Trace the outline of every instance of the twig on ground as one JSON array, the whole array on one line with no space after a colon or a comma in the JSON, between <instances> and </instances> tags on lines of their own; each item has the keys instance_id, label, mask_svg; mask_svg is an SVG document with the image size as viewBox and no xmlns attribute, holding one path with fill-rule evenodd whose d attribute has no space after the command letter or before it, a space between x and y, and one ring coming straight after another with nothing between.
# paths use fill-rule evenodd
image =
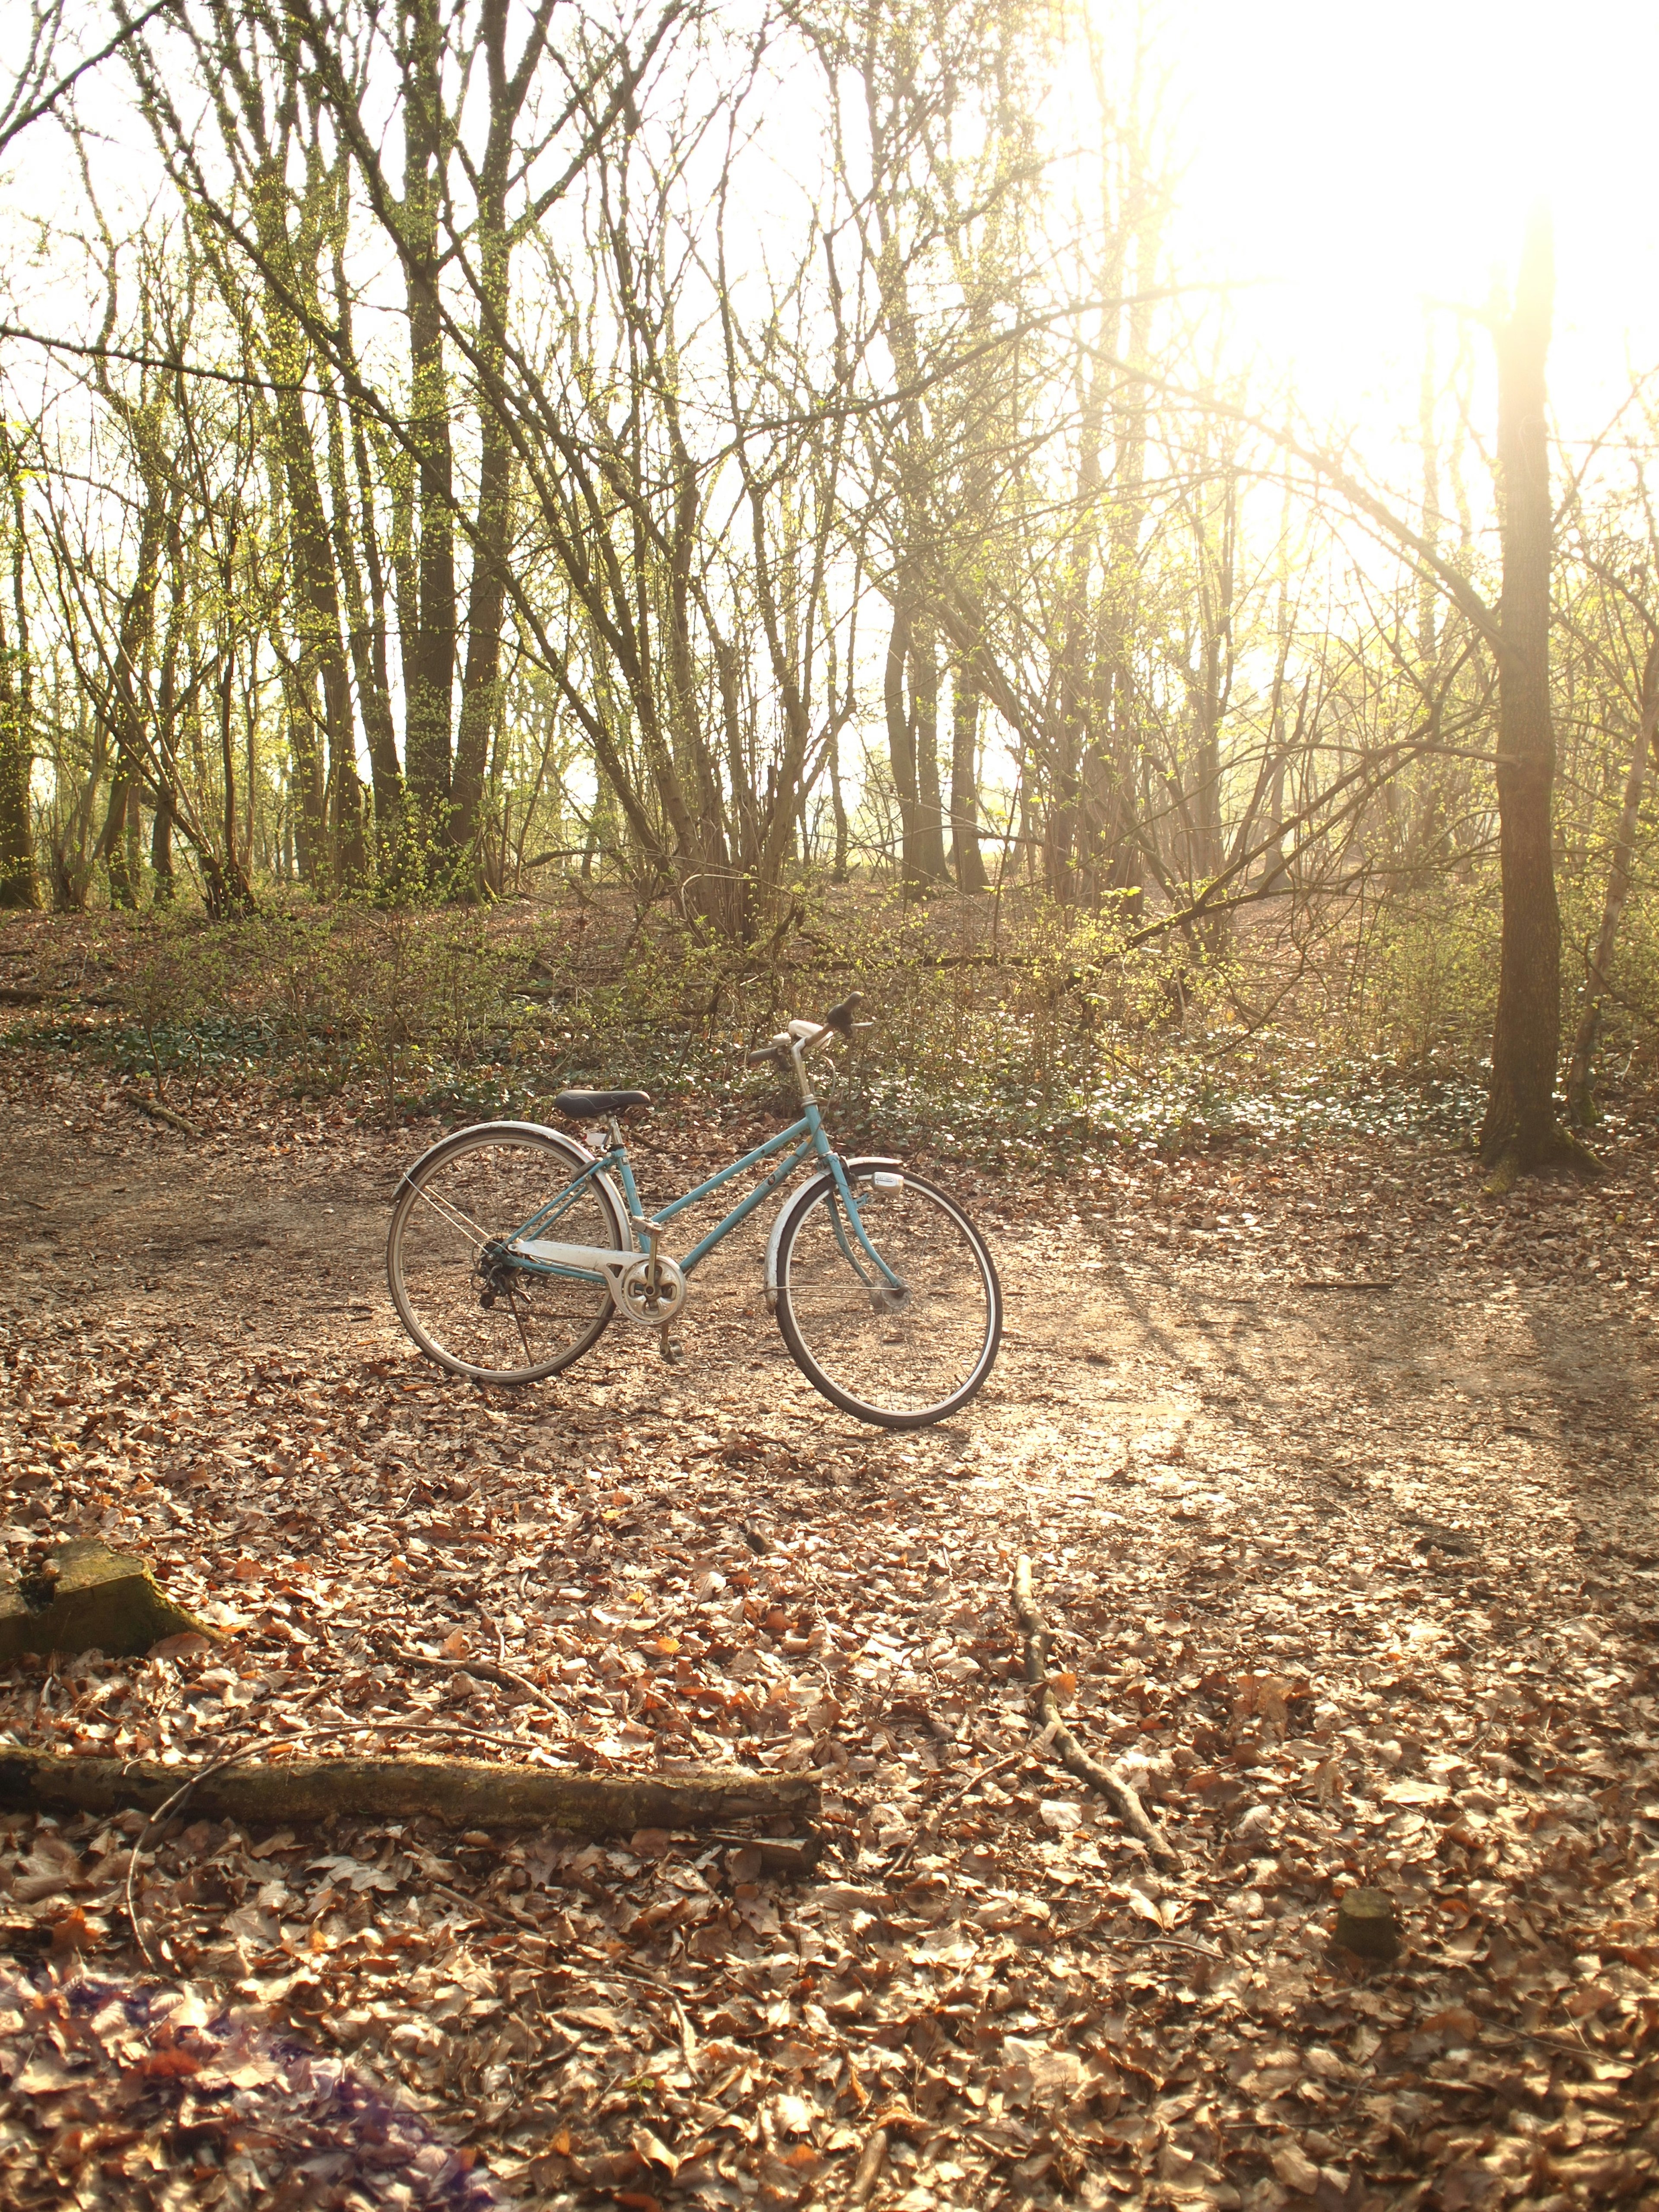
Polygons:
<instances>
[{"instance_id":1,"label":"twig on ground","mask_svg":"<svg viewBox=\"0 0 1659 2212\"><path fill-rule=\"evenodd\" d=\"M125 1095L130 1103L149 1116L192 1139L199 1139L204 1133L198 1125L147 1093L129 1091Z\"/></svg>"},{"instance_id":2,"label":"twig on ground","mask_svg":"<svg viewBox=\"0 0 1659 2212\"><path fill-rule=\"evenodd\" d=\"M1123 1825L1160 1861L1178 1865L1180 1856L1152 1823L1134 1788L1086 1753L1063 1722L1055 1692L1047 1676L1048 1633L1033 1593L1030 1559L1022 1553L1016 1562L1012 1587L1012 1606L1024 1640L1024 1671L1027 1682L1037 1692L1038 1717L1065 1770L1099 1792Z\"/></svg>"},{"instance_id":3,"label":"twig on ground","mask_svg":"<svg viewBox=\"0 0 1659 2212\"><path fill-rule=\"evenodd\" d=\"M1106 1936L1104 1940L1113 1945L1158 1948L1186 1952L1221 1963L1226 1963L1226 1954L1214 1947L1180 1937L1127 1935Z\"/></svg>"},{"instance_id":4,"label":"twig on ground","mask_svg":"<svg viewBox=\"0 0 1659 2212\"><path fill-rule=\"evenodd\" d=\"M431 1893L444 1898L477 1917L513 1932L534 1929L535 1923L527 1918L509 1917L494 1907L477 1899L471 1899L441 1883L434 1882L430 1885Z\"/></svg>"},{"instance_id":5,"label":"twig on ground","mask_svg":"<svg viewBox=\"0 0 1659 2212\"><path fill-rule=\"evenodd\" d=\"M973 1772L926 1809L927 1822L936 1830L938 1815L975 1786L1024 1760L1048 1738L1048 1730L1035 1747L1030 1741L1022 1742L1015 1750ZM921 1832L920 1823L916 1832L896 1849L883 1870L884 1879L890 1880L903 1869L914 1854Z\"/></svg>"},{"instance_id":6,"label":"twig on ground","mask_svg":"<svg viewBox=\"0 0 1659 2212\"><path fill-rule=\"evenodd\" d=\"M398 1644L391 1648L391 1655L412 1665L452 1673L465 1673L475 1678L493 1681L499 1686L514 1688L564 1719L564 1711L539 1685L512 1668L487 1661L435 1659Z\"/></svg>"}]
</instances>

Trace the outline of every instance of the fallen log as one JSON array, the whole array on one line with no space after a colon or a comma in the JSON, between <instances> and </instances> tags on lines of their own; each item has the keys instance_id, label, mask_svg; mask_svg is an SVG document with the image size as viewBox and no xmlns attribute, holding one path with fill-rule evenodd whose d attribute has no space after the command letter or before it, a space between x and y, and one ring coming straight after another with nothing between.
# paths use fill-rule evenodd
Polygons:
<instances>
[{"instance_id":1,"label":"fallen log","mask_svg":"<svg viewBox=\"0 0 1659 2212\"><path fill-rule=\"evenodd\" d=\"M1023 1554L1017 1559L1012 1586L1012 1607L1024 1638L1024 1670L1027 1682L1038 1692L1038 1717L1045 1740L1066 1771L1102 1796L1123 1825L1161 1862L1177 1865L1180 1857L1151 1821L1134 1788L1085 1752L1063 1721L1057 1697L1048 1678L1047 1661L1049 1638L1033 1592L1030 1559Z\"/></svg>"},{"instance_id":2,"label":"fallen log","mask_svg":"<svg viewBox=\"0 0 1659 2212\"><path fill-rule=\"evenodd\" d=\"M754 1774L735 1768L686 1775L564 1773L543 1768L428 1757L295 1759L255 1765L223 1764L203 1768L8 1749L0 1753L0 1811L80 1811L103 1814L130 1807L153 1813L170 1798L180 1797L191 1816L276 1825L319 1821L332 1815L370 1819L434 1817L460 1828L550 1827L582 1837L726 1826L739 1819L787 1819L793 1825L817 1815L819 1784L809 1775Z\"/></svg>"}]
</instances>

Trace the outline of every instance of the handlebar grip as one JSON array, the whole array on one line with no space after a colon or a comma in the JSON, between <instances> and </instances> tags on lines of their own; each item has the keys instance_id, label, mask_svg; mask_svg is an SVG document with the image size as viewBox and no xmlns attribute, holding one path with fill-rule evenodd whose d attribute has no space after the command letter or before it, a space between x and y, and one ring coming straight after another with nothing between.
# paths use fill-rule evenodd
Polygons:
<instances>
[{"instance_id":1,"label":"handlebar grip","mask_svg":"<svg viewBox=\"0 0 1659 2212\"><path fill-rule=\"evenodd\" d=\"M828 1011L823 1018L824 1026L834 1030L843 1037L850 1039L854 1025L854 1018L859 1006L862 1004L865 994L858 990L849 994L845 1000Z\"/></svg>"},{"instance_id":2,"label":"handlebar grip","mask_svg":"<svg viewBox=\"0 0 1659 2212\"><path fill-rule=\"evenodd\" d=\"M745 1063L749 1067L778 1064L779 1055L776 1047L769 1046L765 1048L749 1051L745 1055Z\"/></svg>"}]
</instances>

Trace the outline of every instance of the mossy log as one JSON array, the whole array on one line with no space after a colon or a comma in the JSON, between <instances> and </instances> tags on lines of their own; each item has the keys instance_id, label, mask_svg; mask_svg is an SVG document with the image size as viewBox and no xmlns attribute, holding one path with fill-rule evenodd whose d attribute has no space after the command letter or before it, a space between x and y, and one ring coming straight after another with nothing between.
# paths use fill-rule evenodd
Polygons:
<instances>
[{"instance_id":1,"label":"mossy log","mask_svg":"<svg viewBox=\"0 0 1659 2212\"><path fill-rule=\"evenodd\" d=\"M734 1768L685 1775L567 1773L539 1767L425 1757L296 1759L209 1768L8 1750L0 1755L0 1810L110 1812L129 1807L152 1812L196 1778L185 1808L191 1816L231 1820L243 1825L317 1822L331 1815L379 1820L431 1816L459 1827L550 1827L584 1837L724 1826L741 1818L810 1820L819 1809L819 1785L813 1776L753 1774Z\"/></svg>"},{"instance_id":2,"label":"mossy log","mask_svg":"<svg viewBox=\"0 0 1659 2212\"><path fill-rule=\"evenodd\" d=\"M1340 1900L1334 1940L1336 1944L1361 1958L1388 1962L1396 1958L1401 1947L1401 1931L1393 1901L1384 1891L1362 1887L1348 1892Z\"/></svg>"},{"instance_id":3,"label":"mossy log","mask_svg":"<svg viewBox=\"0 0 1659 2212\"><path fill-rule=\"evenodd\" d=\"M171 1636L189 1632L214 1637L216 1632L164 1595L142 1559L114 1552L97 1540L75 1540L58 1547L40 1574L20 1579L9 1576L0 1580L0 1665L27 1654L73 1653L95 1649L111 1656L137 1656Z\"/></svg>"}]
</instances>

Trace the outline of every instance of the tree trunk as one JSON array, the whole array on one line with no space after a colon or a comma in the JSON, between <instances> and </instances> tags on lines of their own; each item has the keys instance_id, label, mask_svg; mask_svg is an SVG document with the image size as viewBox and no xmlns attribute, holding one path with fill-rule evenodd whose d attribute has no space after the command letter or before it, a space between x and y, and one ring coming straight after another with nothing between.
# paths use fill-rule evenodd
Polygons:
<instances>
[{"instance_id":1,"label":"tree trunk","mask_svg":"<svg viewBox=\"0 0 1659 2212\"><path fill-rule=\"evenodd\" d=\"M491 730L496 726L501 705L501 648L506 594L505 565L509 520L512 453L509 439L498 416L486 410L481 425L482 445L477 521L468 603L466 658L456 744L448 840L458 853L465 853L477 836Z\"/></svg>"},{"instance_id":2,"label":"tree trunk","mask_svg":"<svg viewBox=\"0 0 1659 2212\"><path fill-rule=\"evenodd\" d=\"M827 745L826 765L830 793L834 833L834 848L831 878L833 884L845 884L848 876L848 821L841 771L839 722L832 719Z\"/></svg>"},{"instance_id":3,"label":"tree trunk","mask_svg":"<svg viewBox=\"0 0 1659 2212\"><path fill-rule=\"evenodd\" d=\"M119 765L112 781L106 814L94 855L106 868L112 908L131 910L137 903L136 855L129 850L128 833L131 818L136 818L137 802L136 788Z\"/></svg>"},{"instance_id":4,"label":"tree trunk","mask_svg":"<svg viewBox=\"0 0 1659 2212\"><path fill-rule=\"evenodd\" d=\"M911 683L913 697L917 797L918 863L921 878L930 885L947 881L938 737L939 671L934 624L925 618L915 625L911 653Z\"/></svg>"},{"instance_id":5,"label":"tree trunk","mask_svg":"<svg viewBox=\"0 0 1659 2212\"><path fill-rule=\"evenodd\" d=\"M912 641L912 623L908 604L901 597L895 601L884 669L884 697L890 759L900 814L901 833L901 876L907 890L914 890L921 881L915 741L904 678Z\"/></svg>"},{"instance_id":6,"label":"tree trunk","mask_svg":"<svg viewBox=\"0 0 1659 2212\"><path fill-rule=\"evenodd\" d=\"M325 856L327 795L323 751L308 677L302 673L283 678L289 708L289 746L290 763L290 794L293 801L295 857L300 878L314 888L321 888Z\"/></svg>"},{"instance_id":7,"label":"tree trunk","mask_svg":"<svg viewBox=\"0 0 1659 2212\"><path fill-rule=\"evenodd\" d=\"M483 392L479 410L479 484L467 614L467 653L456 744L449 841L464 854L477 840L491 732L500 724L501 634L507 592L506 568L513 489L513 452L509 425L496 400L504 357L511 285L511 247L507 216L507 197L515 129L550 9L545 0L536 15L520 65L509 76L505 50L507 10L502 3L485 7L481 27L488 68L490 119L478 200L480 306L477 341L483 370Z\"/></svg>"},{"instance_id":8,"label":"tree trunk","mask_svg":"<svg viewBox=\"0 0 1659 2212\"><path fill-rule=\"evenodd\" d=\"M957 670L952 689L951 795L951 860L958 890L975 895L987 889L987 874L979 840L978 748L981 697L971 677L965 668Z\"/></svg>"},{"instance_id":9,"label":"tree trunk","mask_svg":"<svg viewBox=\"0 0 1659 2212\"><path fill-rule=\"evenodd\" d=\"M173 792L163 786L156 792L151 832L151 867L154 902L158 905L172 905L177 893L173 856L173 835L176 812Z\"/></svg>"},{"instance_id":10,"label":"tree trunk","mask_svg":"<svg viewBox=\"0 0 1659 2212\"><path fill-rule=\"evenodd\" d=\"M1549 601L1553 521L1548 475L1546 374L1553 306L1553 252L1547 218L1536 212L1528 223L1513 308L1495 335L1498 381L1498 454L1503 571L1499 611L1498 794L1499 813L1502 921L1499 981L1492 1054L1492 1070L1480 1152L1500 1188L1521 1172L1574 1151L1557 1123L1553 1098L1560 1039L1560 923L1553 866L1552 807L1555 759L1550 693Z\"/></svg>"},{"instance_id":11,"label":"tree trunk","mask_svg":"<svg viewBox=\"0 0 1659 2212\"><path fill-rule=\"evenodd\" d=\"M409 47L404 77L405 152L404 240L408 255L407 299L410 351L410 430L417 457L416 504L418 534L418 630L412 648L405 645L406 704L405 762L407 779L429 853L447 842L452 791L452 731L457 608L452 498L453 467L438 271L438 214L442 189L442 26L437 0L409 0L405 13Z\"/></svg>"},{"instance_id":12,"label":"tree trunk","mask_svg":"<svg viewBox=\"0 0 1659 2212\"><path fill-rule=\"evenodd\" d=\"M21 632L15 647L9 642L3 617L0 615L0 909L33 909L40 905L30 802L33 757L28 664Z\"/></svg>"},{"instance_id":13,"label":"tree trunk","mask_svg":"<svg viewBox=\"0 0 1659 2212\"><path fill-rule=\"evenodd\" d=\"M398 865L404 793L385 660L383 583L378 573L378 552L371 539L368 545L376 601L373 613L367 601L351 526L352 502L348 487L343 408L332 394L328 404L329 462L335 560L345 602L348 645L370 759L378 872L383 878L395 878ZM373 531L373 514L366 494L360 510L366 534ZM357 442L361 453L362 431L357 429Z\"/></svg>"},{"instance_id":14,"label":"tree trunk","mask_svg":"<svg viewBox=\"0 0 1659 2212\"><path fill-rule=\"evenodd\" d=\"M1650 757L1659 727L1659 641L1650 645L1644 665L1638 734L1622 799L1621 811L1595 951L1590 960L1585 1000L1574 1040L1566 1085L1569 1120L1577 1127L1587 1127L1599 1119L1591 1090L1590 1078L1594 1051L1599 1032L1618 931L1631 887L1632 866Z\"/></svg>"}]
</instances>

